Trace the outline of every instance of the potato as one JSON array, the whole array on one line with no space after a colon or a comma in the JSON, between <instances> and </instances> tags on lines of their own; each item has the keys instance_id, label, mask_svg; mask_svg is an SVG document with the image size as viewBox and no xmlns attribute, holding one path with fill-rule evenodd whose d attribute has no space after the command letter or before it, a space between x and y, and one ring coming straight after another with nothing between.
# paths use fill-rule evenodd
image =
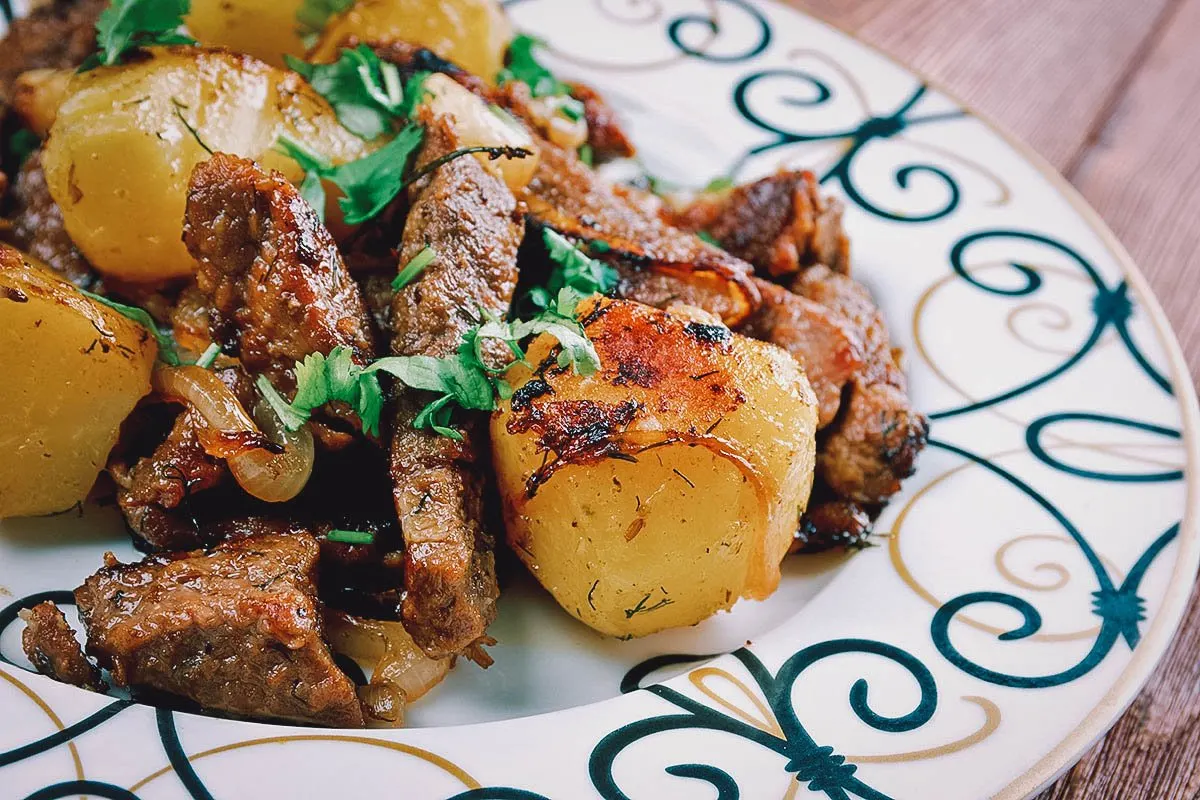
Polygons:
<instances>
[{"instance_id":1,"label":"potato","mask_svg":"<svg viewBox=\"0 0 1200 800\"><path fill-rule=\"evenodd\" d=\"M423 87L428 93L427 104L434 115L447 117L461 147L518 147L530 151L532 155L522 158L507 158L492 159L488 154L478 153L474 155L487 170L506 183L511 191L518 193L528 185L536 172L540 158L538 148L530 133L504 110L493 107L444 74L434 73L425 80Z\"/></svg>"},{"instance_id":2,"label":"potato","mask_svg":"<svg viewBox=\"0 0 1200 800\"><path fill-rule=\"evenodd\" d=\"M91 70L76 77L45 144L43 163L50 193L61 208L69 235L95 268L103 274L132 282L154 282L190 274L195 266L181 239L187 184L194 166L209 156L205 148L251 158L298 181L303 175L298 165L272 148L283 133L335 164L361 158L371 148L340 126L331 108L296 74L267 66L251 57L186 47L155 49L152 57L129 65Z\"/></svg>"},{"instance_id":3,"label":"potato","mask_svg":"<svg viewBox=\"0 0 1200 800\"><path fill-rule=\"evenodd\" d=\"M779 348L730 333L723 325L698 322L628 301L601 300L588 314L587 331L601 360L602 370L587 378L554 366L552 341L543 335L530 345L528 363L544 365L540 376L520 365L507 374L517 392L492 416L493 459L502 500L508 542L537 578L567 611L597 630L615 636L638 636L700 621L742 597L764 599L779 585L780 568L811 490L815 456L816 407L812 391L795 361Z\"/></svg>"},{"instance_id":4,"label":"potato","mask_svg":"<svg viewBox=\"0 0 1200 800\"><path fill-rule=\"evenodd\" d=\"M305 0L192 0L190 12L185 20L190 32L202 45L223 47L253 56L273 66L284 66L283 54L303 57L307 49L303 43L296 15Z\"/></svg>"},{"instance_id":5,"label":"potato","mask_svg":"<svg viewBox=\"0 0 1200 800\"><path fill-rule=\"evenodd\" d=\"M0 373L5 377L0 383L0 518L56 512L70 507L87 495L116 440L120 426L137 402L150 391L150 375L158 350L150 332L115 311L85 297L72 286L18 251L0 244Z\"/></svg>"},{"instance_id":6,"label":"potato","mask_svg":"<svg viewBox=\"0 0 1200 800\"><path fill-rule=\"evenodd\" d=\"M312 53L313 60L334 61L341 46L351 38L361 41L379 41L402 40L421 45L491 83L503 67L508 46L512 38L512 27L497 0L358 0L350 10L330 21Z\"/></svg>"}]
</instances>

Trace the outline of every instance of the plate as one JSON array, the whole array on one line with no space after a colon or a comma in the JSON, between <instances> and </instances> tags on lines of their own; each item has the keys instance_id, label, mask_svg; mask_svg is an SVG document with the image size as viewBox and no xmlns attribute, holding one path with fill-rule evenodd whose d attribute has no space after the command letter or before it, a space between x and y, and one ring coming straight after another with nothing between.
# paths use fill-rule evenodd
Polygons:
<instances>
[{"instance_id":1,"label":"plate","mask_svg":"<svg viewBox=\"0 0 1200 800\"><path fill-rule=\"evenodd\" d=\"M114 511L98 508L0 525L0 654L0 798L321 798L548 798L855 798L1023 798L1067 768L1116 720L1160 658L1180 618L1200 559L1200 539L1192 509L1196 471L1197 402L1178 347L1144 280L1100 220L1050 168L935 86L832 28L780 5L732 0L515 0L507 5L518 27L549 42L557 71L595 84L622 109L643 152L642 169L665 181L698 187L716 176L756 177L784 165L809 167L846 202L856 272L880 299L895 339L906 351L915 401L933 419L932 440L915 477L879 520L879 545L850 557L792 558L779 593L692 628L630 642L608 641L574 622L529 581L506 587L495 627L497 664L485 673L466 663L411 711L410 728L393 732L319 730L212 719L85 693L23 671L16 610L46 596L63 601L108 550L135 557Z\"/></svg>"}]
</instances>

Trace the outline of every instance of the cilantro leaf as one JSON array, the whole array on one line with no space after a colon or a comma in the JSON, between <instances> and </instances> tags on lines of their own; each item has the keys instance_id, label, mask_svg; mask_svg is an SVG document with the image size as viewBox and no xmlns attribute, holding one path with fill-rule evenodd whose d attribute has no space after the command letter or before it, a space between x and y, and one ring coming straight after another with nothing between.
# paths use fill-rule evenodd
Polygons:
<instances>
[{"instance_id":1,"label":"cilantro leaf","mask_svg":"<svg viewBox=\"0 0 1200 800\"><path fill-rule=\"evenodd\" d=\"M101 295L96 294L83 289L78 289L80 293L94 301L110 308L145 328L155 337L158 347L158 358L170 366L176 366L181 363L174 340L169 334L162 331L149 313L145 310L139 307L123 304Z\"/></svg>"},{"instance_id":2,"label":"cilantro leaf","mask_svg":"<svg viewBox=\"0 0 1200 800\"><path fill-rule=\"evenodd\" d=\"M540 308L548 308L551 299L559 296L563 288L571 288L583 297L597 293L604 294L612 290L619 281L619 275L615 269L600 261L591 258L572 242L551 228L543 228L543 239L549 255L555 265L545 290L530 292L530 302Z\"/></svg>"},{"instance_id":3,"label":"cilantro leaf","mask_svg":"<svg viewBox=\"0 0 1200 800\"><path fill-rule=\"evenodd\" d=\"M594 166L594 151L592 145L585 143L578 149L578 155L581 162L590 167Z\"/></svg>"},{"instance_id":4,"label":"cilantro leaf","mask_svg":"<svg viewBox=\"0 0 1200 800\"><path fill-rule=\"evenodd\" d=\"M256 387L285 427L291 431L297 430L307 422L310 416L309 411L295 408L286 401L273 386L265 375L259 375L255 382Z\"/></svg>"},{"instance_id":5,"label":"cilantro leaf","mask_svg":"<svg viewBox=\"0 0 1200 800\"><path fill-rule=\"evenodd\" d=\"M360 45L355 48L344 48L337 61L331 64L313 64L288 56L284 57L288 66L306 79L314 89L329 102L344 127L364 140L372 140L391 130L393 120L399 117L408 116L419 101L420 85L407 92L403 86L398 68L393 64L381 60L368 45ZM410 79L409 84L422 83L422 79Z\"/></svg>"},{"instance_id":6,"label":"cilantro leaf","mask_svg":"<svg viewBox=\"0 0 1200 800\"><path fill-rule=\"evenodd\" d=\"M534 47L546 47L545 41L523 34L517 34L510 44L508 54L508 65L497 75L497 83L517 82L526 83L534 98L561 95L569 95L569 87L557 79L551 71L539 62L534 54Z\"/></svg>"},{"instance_id":7,"label":"cilantro leaf","mask_svg":"<svg viewBox=\"0 0 1200 800\"><path fill-rule=\"evenodd\" d=\"M735 185L734 180L728 176L719 176L711 180L701 191L705 193L710 193L721 192L733 188Z\"/></svg>"},{"instance_id":8,"label":"cilantro leaf","mask_svg":"<svg viewBox=\"0 0 1200 800\"><path fill-rule=\"evenodd\" d=\"M11 135L8 142L8 149L13 158L13 163L18 170L26 159L41 146L41 140L32 130L21 128Z\"/></svg>"},{"instance_id":9,"label":"cilantro leaf","mask_svg":"<svg viewBox=\"0 0 1200 800\"><path fill-rule=\"evenodd\" d=\"M306 47L310 48L314 45L330 18L346 11L354 4L354 0L305 0L295 15L298 24L298 30Z\"/></svg>"},{"instance_id":10,"label":"cilantro leaf","mask_svg":"<svg viewBox=\"0 0 1200 800\"><path fill-rule=\"evenodd\" d=\"M190 10L190 0L113 0L100 15L96 24L98 52L82 64L79 71L86 71L97 66L111 66L119 63L128 51L149 45L196 44L195 40L177 32Z\"/></svg>"},{"instance_id":11,"label":"cilantro leaf","mask_svg":"<svg viewBox=\"0 0 1200 800\"><path fill-rule=\"evenodd\" d=\"M375 534L367 531L333 529L328 532L325 537L327 541L349 544L360 545L366 545L373 544L375 540Z\"/></svg>"},{"instance_id":12,"label":"cilantro leaf","mask_svg":"<svg viewBox=\"0 0 1200 800\"><path fill-rule=\"evenodd\" d=\"M427 245L416 254L405 266L391 283L392 291L399 291L416 279L426 268L436 260L437 254L431 246Z\"/></svg>"},{"instance_id":13,"label":"cilantro leaf","mask_svg":"<svg viewBox=\"0 0 1200 800\"><path fill-rule=\"evenodd\" d=\"M326 202L326 194L321 176L331 170L332 166L297 142L284 135L278 138L274 150L294 160L305 172L299 190L300 195L314 210L320 220L324 223Z\"/></svg>"},{"instance_id":14,"label":"cilantro leaf","mask_svg":"<svg viewBox=\"0 0 1200 800\"><path fill-rule=\"evenodd\" d=\"M424 135L423 127L410 123L389 143L366 157L330 169L324 176L340 188L345 196L338 200L345 217L345 222L351 225L358 224L376 216L399 194L406 184L404 177L410 160L420 146Z\"/></svg>"}]
</instances>

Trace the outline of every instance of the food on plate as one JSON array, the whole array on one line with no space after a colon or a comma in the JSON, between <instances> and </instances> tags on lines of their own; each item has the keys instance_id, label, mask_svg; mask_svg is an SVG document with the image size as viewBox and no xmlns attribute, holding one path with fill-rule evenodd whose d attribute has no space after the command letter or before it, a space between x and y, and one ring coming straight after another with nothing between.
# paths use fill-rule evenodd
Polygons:
<instances>
[{"instance_id":1,"label":"food on plate","mask_svg":"<svg viewBox=\"0 0 1200 800\"><path fill-rule=\"evenodd\" d=\"M132 64L97 68L74 76L45 145L42 161L49 192L64 214L66 231L99 274L141 284L191 275L196 268L181 239L183 209L191 170L216 152L247 156L298 181L303 174L295 161L275 148L281 136L336 164L360 159L370 146L341 127L328 104L295 73L277 69L244 55L185 47L156 49L151 56Z\"/></svg>"},{"instance_id":2,"label":"food on plate","mask_svg":"<svg viewBox=\"0 0 1200 800\"><path fill-rule=\"evenodd\" d=\"M372 42L405 41L428 49L439 56L488 81L493 80L505 65L506 54L512 35L511 25L497 0L359 0L327 4L344 10L328 19L312 54L315 61L333 61L341 48L350 40ZM310 25L315 20L305 19Z\"/></svg>"},{"instance_id":3,"label":"food on plate","mask_svg":"<svg viewBox=\"0 0 1200 800\"><path fill-rule=\"evenodd\" d=\"M170 693L219 715L340 727L393 727L454 668L488 667L508 569L527 568L566 612L599 632L624 639L697 623L743 599L762 600L776 590L787 554L865 546L878 513L912 472L929 426L912 405L893 341L874 299L854 277L843 207L807 172L785 170L742 185L719 180L697 194L662 196L608 179L596 166L635 154L618 114L594 88L558 77L546 64L547 45L513 30L496 0L193 0L49 0L13 26L0 47L0 409L0 518L62 511L93 493L115 506L145 559L123 564L111 556L74 592L86 642L82 650L65 616L50 602L23 610L23 649L37 671L90 690Z\"/></svg>"},{"instance_id":4,"label":"food on plate","mask_svg":"<svg viewBox=\"0 0 1200 800\"><path fill-rule=\"evenodd\" d=\"M84 295L79 290L13 248L0 244L0 364L4 377L0 398L0 517L60 512L83 500L105 464L120 427L140 399L150 393L150 375L158 348L150 332L118 311Z\"/></svg>"},{"instance_id":5,"label":"food on plate","mask_svg":"<svg viewBox=\"0 0 1200 800\"><path fill-rule=\"evenodd\" d=\"M552 337L537 338L526 351L529 363L508 373L520 387L492 419L493 460L509 539L514 551L565 609L596 629L614 636L640 635L700 621L743 597L763 599L779 585L781 559L789 548L813 481L816 411L809 385L794 360L773 346L735 334L714 319L698 321L626 300L600 300L586 306L584 330L595 346L602 369L586 377L558 367Z\"/></svg>"}]
</instances>

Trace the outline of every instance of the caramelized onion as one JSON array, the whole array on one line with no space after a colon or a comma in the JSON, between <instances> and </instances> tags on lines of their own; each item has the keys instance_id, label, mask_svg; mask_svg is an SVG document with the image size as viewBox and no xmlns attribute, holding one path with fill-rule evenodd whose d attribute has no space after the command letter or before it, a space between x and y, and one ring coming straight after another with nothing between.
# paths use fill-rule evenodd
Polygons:
<instances>
[{"instance_id":1,"label":"caramelized onion","mask_svg":"<svg viewBox=\"0 0 1200 800\"><path fill-rule=\"evenodd\" d=\"M373 727L397 727L402 724L404 705L418 699L440 682L448 674L452 658L431 659L415 644L400 622L368 620L339 613L326 614L326 634L333 650L371 668L371 677L367 686L359 688L359 697Z\"/></svg>"},{"instance_id":2,"label":"caramelized onion","mask_svg":"<svg viewBox=\"0 0 1200 800\"><path fill-rule=\"evenodd\" d=\"M198 434L208 453L225 459L239 485L249 494L266 502L283 502L293 499L306 485L313 469L314 447L312 436L306 425L295 432L288 432L277 417L262 400L255 407L255 418L251 418L232 391L211 371L195 366L169 367L160 366L155 369L152 380L154 390L162 395L189 404L202 419L206 429Z\"/></svg>"}]
</instances>

